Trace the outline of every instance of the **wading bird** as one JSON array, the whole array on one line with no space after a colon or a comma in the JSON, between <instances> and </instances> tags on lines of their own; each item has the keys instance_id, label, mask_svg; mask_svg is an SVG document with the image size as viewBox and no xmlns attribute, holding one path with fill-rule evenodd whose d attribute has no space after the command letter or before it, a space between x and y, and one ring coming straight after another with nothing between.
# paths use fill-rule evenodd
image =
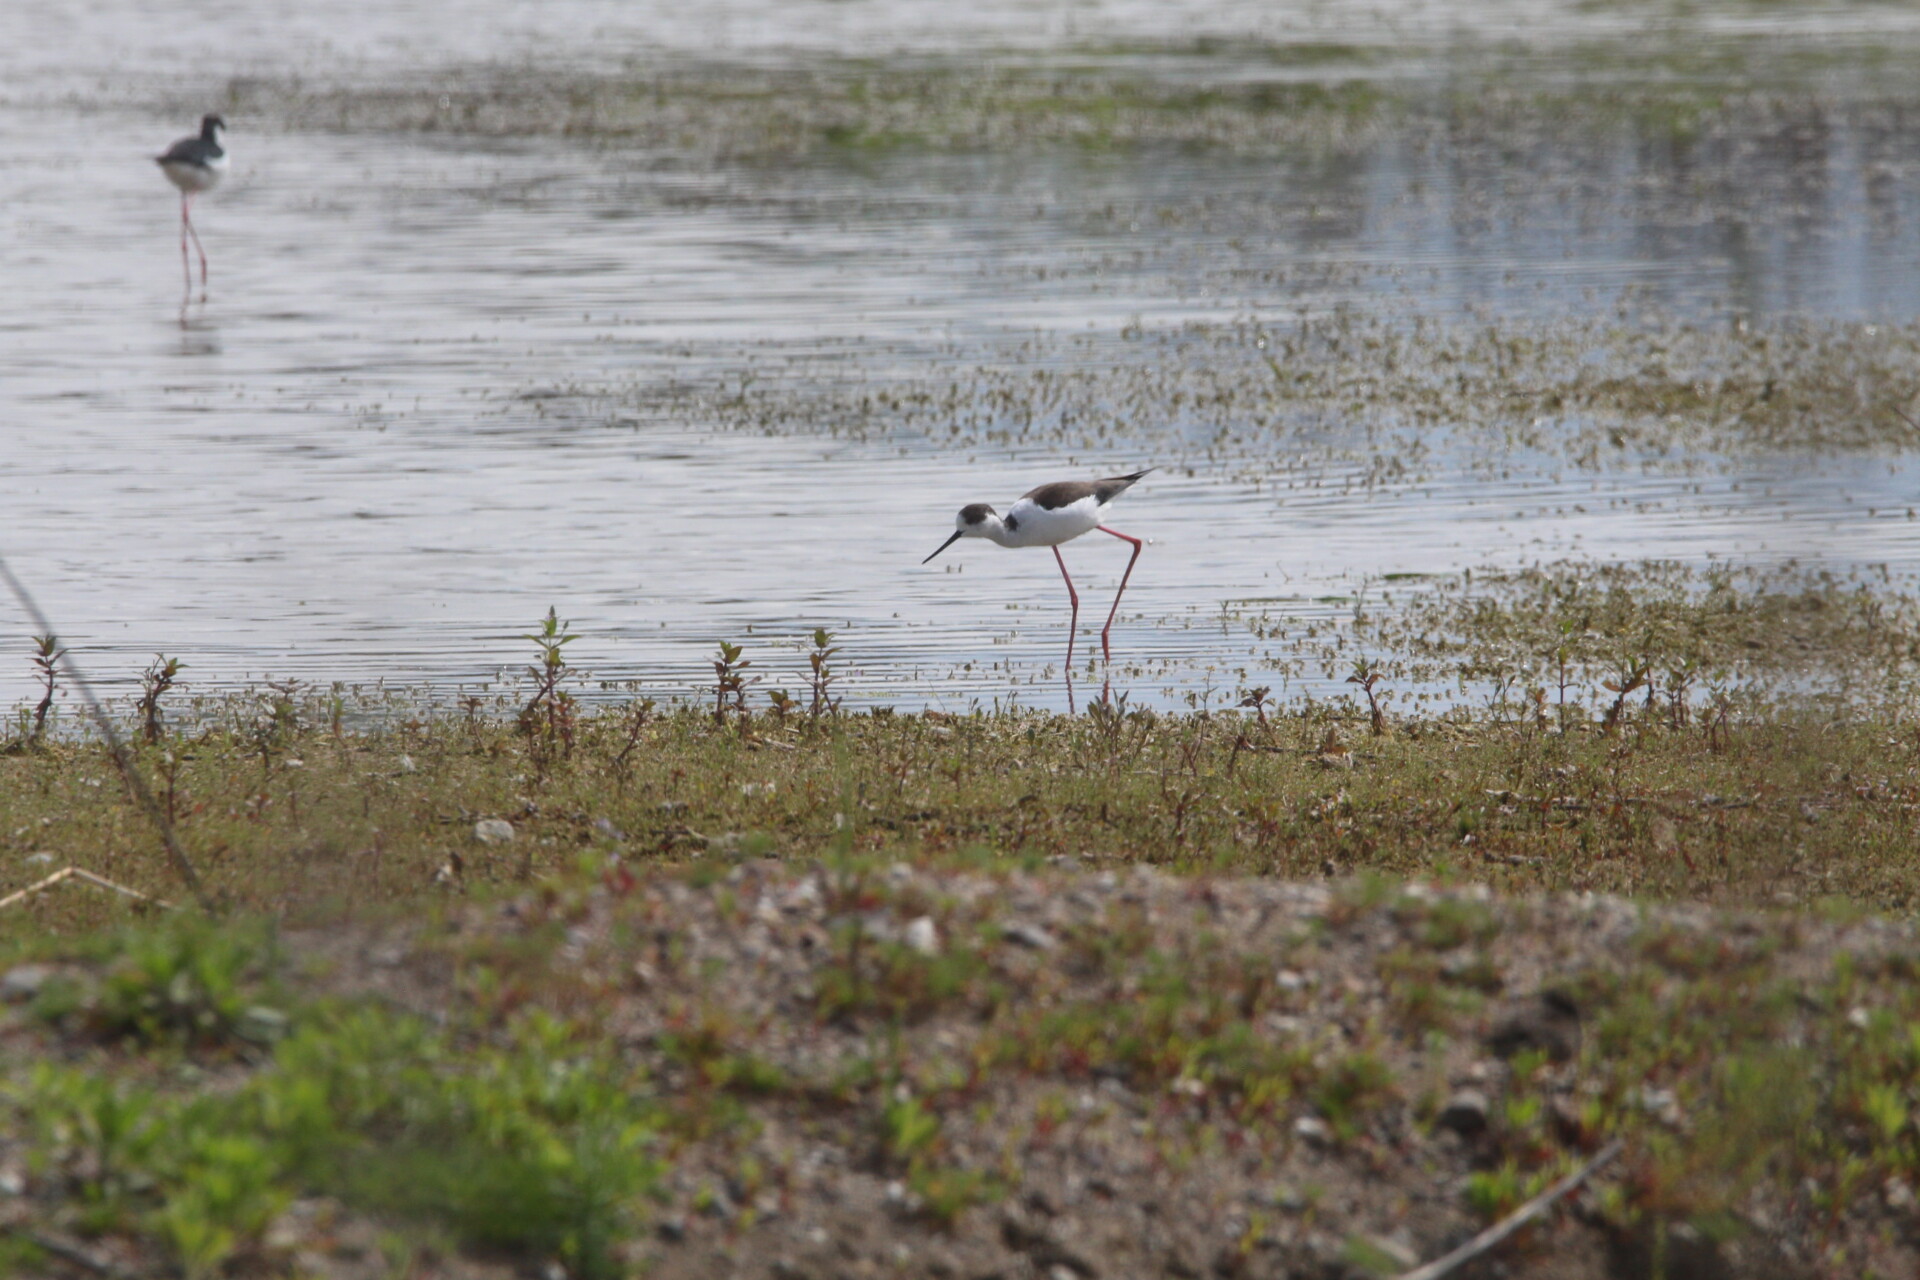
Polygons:
<instances>
[{"instance_id":1,"label":"wading bird","mask_svg":"<svg viewBox=\"0 0 1920 1280\"><path fill-rule=\"evenodd\" d=\"M181 210L182 225L181 250L187 290L191 291L191 268L187 251L189 235L199 256L203 291L206 286L208 273L207 257L190 220L190 204L193 196L217 185L228 162L227 153L220 144L219 132L227 126L219 115L209 114L202 118L200 135L178 140L155 159L170 182L182 193Z\"/></svg>"},{"instance_id":2,"label":"wading bird","mask_svg":"<svg viewBox=\"0 0 1920 1280\"><path fill-rule=\"evenodd\" d=\"M1134 548L1101 635L1103 657L1110 667L1110 630L1132 569L1143 547L1143 541L1103 525L1111 503L1153 468L1128 475L1088 481L1060 481L1039 486L1014 501L1004 518L986 503L969 504L958 511L955 532L922 563L926 563L963 537L982 537L1008 548L1051 546L1069 592L1072 610L1066 668L1070 713L1074 710L1072 679L1074 641L1077 633L1078 596L1059 550L1059 545L1096 529L1131 543Z\"/></svg>"}]
</instances>

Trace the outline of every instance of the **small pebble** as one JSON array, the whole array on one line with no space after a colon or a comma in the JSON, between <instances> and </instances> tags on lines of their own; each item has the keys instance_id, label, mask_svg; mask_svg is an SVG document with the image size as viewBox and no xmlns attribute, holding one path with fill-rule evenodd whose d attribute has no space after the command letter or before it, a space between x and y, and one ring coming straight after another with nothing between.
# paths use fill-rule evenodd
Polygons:
<instances>
[{"instance_id":1,"label":"small pebble","mask_svg":"<svg viewBox=\"0 0 1920 1280\"><path fill-rule=\"evenodd\" d=\"M1508 1002L1484 1038L1485 1043L1498 1056L1506 1060L1523 1051L1543 1050L1553 1062L1568 1062L1578 1051L1583 1036L1579 1009L1564 992L1550 989Z\"/></svg>"},{"instance_id":2,"label":"small pebble","mask_svg":"<svg viewBox=\"0 0 1920 1280\"><path fill-rule=\"evenodd\" d=\"M1036 950L1051 950L1056 944L1054 937L1045 928L1026 922L1017 922L1004 928L1003 935L1008 941Z\"/></svg>"},{"instance_id":3,"label":"small pebble","mask_svg":"<svg viewBox=\"0 0 1920 1280\"><path fill-rule=\"evenodd\" d=\"M1457 1091L1435 1119L1438 1127L1450 1130L1464 1137L1472 1137L1484 1132L1488 1128L1489 1108L1488 1099L1480 1090L1468 1088Z\"/></svg>"},{"instance_id":4,"label":"small pebble","mask_svg":"<svg viewBox=\"0 0 1920 1280\"><path fill-rule=\"evenodd\" d=\"M930 956L938 954L940 950L940 943L938 931L934 921L929 916L921 916L911 921L905 928L904 939L908 947L920 954Z\"/></svg>"},{"instance_id":5,"label":"small pebble","mask_svg":"<svg viewBox=\"0 0 1920 1280\"><path fill-rule=\"evenodd\" d=\"M511 823L503 819L482 819L474 824L474 837L483 844L494 845L508 843L515 838L515 830Z\"/></svg>"},{"instance_id":6,"label":"small pebble","mask_svg":"<svg viewBox=\"0 0 1920 1280\"><path fill-rule=\"evenodd\" d=\"M30 1000L37 996L54 972L50 966L38 964L22 964L11 968L0 980L0 999L11 1004Z\"/></svg>"},{"instance_id":7,"label":"small pebble","mask_svg":"<svg viewBox=\"0 0 1920 1280\"><path fill-rule=\"evenodd\" d=\"M1294 1186L1282 1184L1275 1187L1270 1192L1269 1199L1273 1206L1289 1213L1300 1213L1313 1206L1311 1199Z\"/></svg>"},{"instance_id":8,"label":"small pebble","mask_svg":"<svg viewBox=\"0 0 1920 1280\"><path fill-rule=\"evenodd\" d=\"M1642 1085L1638 1092L1637 1100L1642 1110L1654 1117L1670 1128L1679 1129L1685 1124L1685 1114L1678 1101L1677 1095L1671 1090Z\"/></svg>"}]
</instances>

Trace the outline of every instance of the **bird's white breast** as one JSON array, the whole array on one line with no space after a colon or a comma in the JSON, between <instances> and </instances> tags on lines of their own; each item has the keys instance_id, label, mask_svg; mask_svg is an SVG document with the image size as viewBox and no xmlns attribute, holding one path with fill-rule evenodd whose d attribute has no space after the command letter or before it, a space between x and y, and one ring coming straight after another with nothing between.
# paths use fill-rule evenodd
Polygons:
<instances>
[{"instance_id":1,"label":"bird's white breast","mask_svg":"<svg viewBox=\"0 0 1920 1280\"><path fill-rule=\"evenodd\" d=\"M227 157L223 155L205 164L197 164L174 161L162 161L161 166L168 179L181 191L189 194L203 192L217 185L227 165Z\"/></svg>"},{"instance_id":2,"label":"bird's white breast","mask_svg":"<svg viewBox=\"0 0 1920 1280\"><path fill-rule=\"evenodd\" d=\"M1007 514L1011 526L1004 545L1015 547L1058 545L1091 531L1100 525L1106 510L1090 495L1066 506L1050 509L1024 498L1014 503Z\"/></svg>"}]
</instances>

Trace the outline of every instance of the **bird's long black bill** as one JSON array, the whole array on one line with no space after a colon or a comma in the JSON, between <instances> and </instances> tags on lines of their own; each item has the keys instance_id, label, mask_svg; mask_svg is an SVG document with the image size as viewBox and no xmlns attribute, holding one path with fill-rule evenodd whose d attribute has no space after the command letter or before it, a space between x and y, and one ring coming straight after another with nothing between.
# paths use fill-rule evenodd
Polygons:
<instances>
[{"instance_id":1,"label":"bird's long black bill","mask_svg":"<svg viewBox=\"0 0 1920 1280\"><path fill-rule=\"evenodd\" d=\"M923 561L923 565L929 562L943 551L955 541L961 538L963 535L961 531L956 530L946 541Z\"/></svg>"}]
</instances>

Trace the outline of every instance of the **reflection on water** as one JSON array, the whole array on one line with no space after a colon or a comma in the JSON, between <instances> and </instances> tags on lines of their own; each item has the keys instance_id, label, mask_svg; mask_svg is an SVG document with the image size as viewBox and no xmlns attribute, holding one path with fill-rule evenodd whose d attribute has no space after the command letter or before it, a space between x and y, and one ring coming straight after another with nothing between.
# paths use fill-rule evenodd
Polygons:
<instances>
[{"instance_id":1,"label":"reflection on water","mask_svg":"<svg viewBox=\"0 0 1920 1280\"><path fill-rule=\"evenodd\" d=\"M120 106L79 63L13 49L36 93L0 102L9 286L0 310L3 550L103 684L125 686L156 650L184 658L201 689L274 677L473 684L525 659L524 634L552 604L583 638L569 656L601 676L670 695L698 687L715 640L748 640L770 688L802 681L798 637L821 624L842 631L855 697L960 708L976 697L1059 706L1066 601L1050 556L970 544L949 563L918 563L964 501L1006 502L1041 480L1159 465L1115 523L1148 540L1113 639L1138 703L1166 703L1258 673L1267 656L1220 616L1226 603L1256 598L1293 617L1337 619L1368 579L1561 557L1784 558L1920 567L1912 463L1882 455L1745 457L1683 476L1429 457L1417 481L1363 484L1337 447L1278 468L1256 485L1143 423L1139 440L957 447L929 433L840 438L799 420L765 435L721 429L709 406L802 364L876 386L1042 349L1063 362L1130 329L1355 309L1404 317L1554 318L1582 310L1772 319L1920 317L1920 139L1888 117L1817 102L1758 111L1736 136L1629 127L1591 133L1541 120L1519 148L1424 117L1341 154L1259 163L1200 155L876 158L861 164L690 171L606 148L370 134L269 134L234 119L229 180L195 212L215 265L208 301L179 302L172 194L142 156L184 124ZM1065 550L1093 614L1116 584L1126 548L1080 541ZM0 700L27 696L25 624L0 610ZM429 17L384 5L385 50L435 44ZM273 33L243 24L235 63L267 58Z\"/></svg>"},{"instance_id":2,"label":"reflection on water","mask_svg":"<svg viewBox=\"0 0 1920 1280\"><path fill-rule=\"evenodd\" d=\"M178 352L181 357L194 358L220 355L222 348L219 324L207 315L205 302L182 301L178 317L180 333Z\"/></svg>"}]
</instances>

